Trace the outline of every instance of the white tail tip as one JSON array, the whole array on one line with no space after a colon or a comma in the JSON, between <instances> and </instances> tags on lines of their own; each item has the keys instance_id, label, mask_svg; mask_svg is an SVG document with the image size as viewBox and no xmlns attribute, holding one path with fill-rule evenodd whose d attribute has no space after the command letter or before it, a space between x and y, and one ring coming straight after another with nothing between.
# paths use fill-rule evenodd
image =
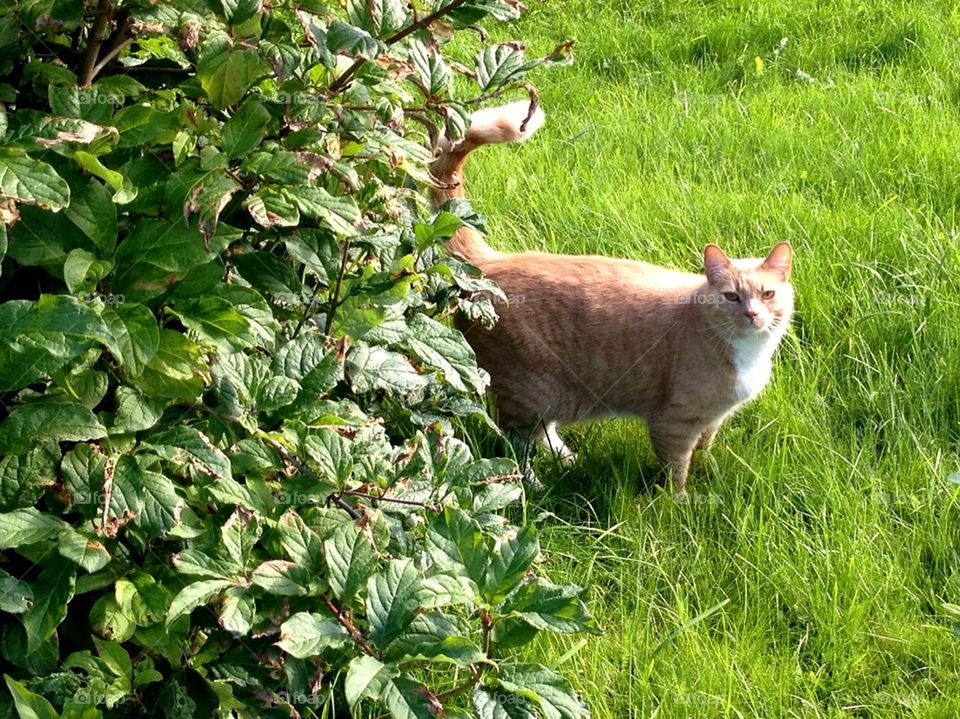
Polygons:
<instances>
[{"instance_id":1,"label":"white tail tip","mask_svg":"<svg viewBox=\"0 0 960 719\"><path fill-rule=\"evenodd\" d=\"M468 133L468 138L478 144L524 141L538 130L545 122L545 114L539 106L527 120L531 103L527 100L522 100L501 106L479 110L471 115L471 123Z\"/></svg>"}]
</instances>

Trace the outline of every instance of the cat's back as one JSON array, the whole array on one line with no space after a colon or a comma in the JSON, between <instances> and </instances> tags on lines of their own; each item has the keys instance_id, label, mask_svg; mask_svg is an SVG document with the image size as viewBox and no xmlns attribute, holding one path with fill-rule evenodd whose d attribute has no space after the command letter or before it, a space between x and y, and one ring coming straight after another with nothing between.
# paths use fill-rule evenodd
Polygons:
<instances>
[{"instance_id":1,"label":"cat's back","mask_svg":"<svg viewBox=\"0 0 960 719\"><path fill-rule=\"evenodd\" d=\"M640 294L652 300L658 297L671 301L690 296L705 283L703 275L685 272L640 261L585 255L558 255L531 252L527 253L496 255L477 263L484 274L495 280L508 295L522 291L526 297L531 294L556 297L558 292L583 298L598 295L612 301L628 295Z\"/></svg>"}]
</instances>

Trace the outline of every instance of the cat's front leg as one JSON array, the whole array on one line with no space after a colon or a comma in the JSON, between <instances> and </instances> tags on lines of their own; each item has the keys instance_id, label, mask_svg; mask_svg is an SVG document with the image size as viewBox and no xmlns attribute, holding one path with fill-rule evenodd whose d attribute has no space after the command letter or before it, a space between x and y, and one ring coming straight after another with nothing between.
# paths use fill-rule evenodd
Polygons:
<instances>
[{"instance_id":1,"label":"cat's front leg","mask_svg":"<svg viewBox=\"0 0 960 719\"><path fill-rule=\"evenodd\" d=\"M686 481L693 451L701 435L700 428L695 429L686 424L676 424L668 422L651 423L649 429L652 443L657 457L663 467L668 471L672 481L675 498L680 499L685 499L687 495L686 488Z\"/></svg>"}]
</instances>

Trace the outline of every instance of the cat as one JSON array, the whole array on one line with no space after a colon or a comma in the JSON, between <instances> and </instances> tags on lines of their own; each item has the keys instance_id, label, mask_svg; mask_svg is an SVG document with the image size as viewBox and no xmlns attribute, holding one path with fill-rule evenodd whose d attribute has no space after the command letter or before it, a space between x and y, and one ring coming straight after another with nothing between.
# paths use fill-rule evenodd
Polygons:
<instances>
[{"instance_id":1,"label":"cat","mask_svg":"<svg viewBox=\"0 0 960 719\"><path fill-rule=\"evenodd\" d=\"M502 253L489 246L478 232L464 225L448 241L449 250L466 258L500 286L510 302L498 305L498 321L491 330L459 318L458 325L476 354L478 364L489 373L500 425L539 442L569 462L575 457L558 435L557 424L615 416L633 416L645 419L657 458L672 479L675 495L683 498L693 450L709 448L722 422L761 391L770 379L773 354L787 330L795 300L789 279L793 250L788 242L778 242L764 259L731 259L714 243L704 247L704 273L688 273L633 260L534 252ZM457 144L442 139L430 170L438 184L430 190L433 207L463 195L463 166L468 153L484 144L525 140L544 124L545 113L523 101L474 112L467 134Z\"/></svg>"}]
</instances>

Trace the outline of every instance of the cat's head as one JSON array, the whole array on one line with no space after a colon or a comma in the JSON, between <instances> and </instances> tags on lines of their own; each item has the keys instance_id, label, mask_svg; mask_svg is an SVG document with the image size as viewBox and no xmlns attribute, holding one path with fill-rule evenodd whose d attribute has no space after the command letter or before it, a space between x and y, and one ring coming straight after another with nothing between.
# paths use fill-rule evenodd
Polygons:
<instances>
[{"instance_id":1,"label":"cat's head","mask_svg":"<svg viewBox=\"0 0 960 719\"><path fill-rule=\"evenodd\" d=\"M731 337L770 333L781 329L789 319L793 309L794 295L789 279L793 252L789 242L779 242L764 259L730 259L717 245L707 245L704 251L704 268L708 283L702 299L713 325L729 333Z\"/></svg>"}]
</instances>

